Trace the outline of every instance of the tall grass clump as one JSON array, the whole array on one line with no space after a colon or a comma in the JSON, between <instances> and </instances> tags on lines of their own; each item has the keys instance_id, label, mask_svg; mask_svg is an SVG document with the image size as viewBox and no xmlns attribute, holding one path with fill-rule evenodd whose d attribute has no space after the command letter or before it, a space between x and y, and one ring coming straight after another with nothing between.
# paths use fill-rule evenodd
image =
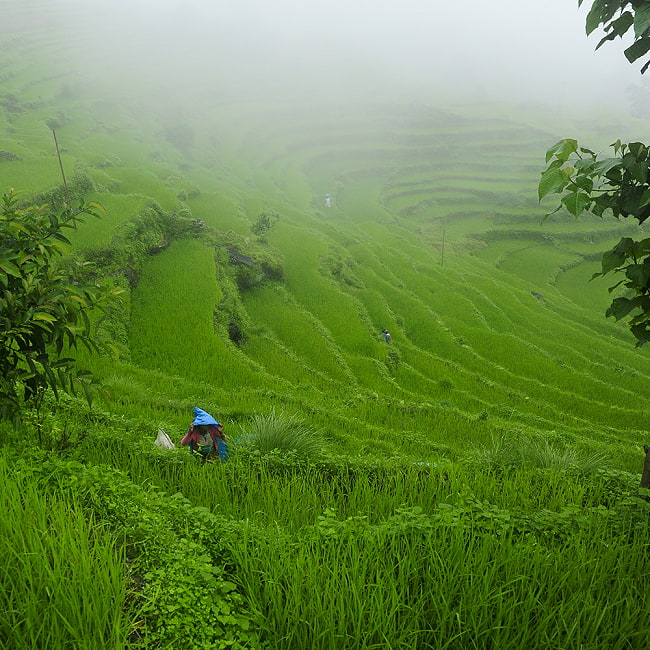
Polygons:
<instances>
[{"instance_id":1,"label":"tall grass clump","mask_svg":"<svg viewBox=\"0 0 650 650\"><path fill-rule=\"evenodd\" d=\"M520 435L509 436L505 434L498 437L492 436L490 442L480 448L476 448L471 456L472 460L480 464L495 468L529 468L566 471L572 471L582 474L589 474L606 467L608 458L606 454L598 452L586 452L576 448L568 447L563 448L550 444L548 440L542 440L530 438Z\"/></svg>"},{"instance_id":2,"label":"tall grass clump","mask_svg":"<svg viewBox=\"0 0 650 650\"><path fill-rule=\"evenodd\" d=\"M0 493L0 507L4 515L0 520L0 647L9 649L34 648L75 648L92 650L125 648L135 621L136 612L130 612L126 597L129 582L124 554L116 535L103 525L85 517L73 504L41 493L35 484L10 474L5 460L0 458L0 473L3 489Z\"/></svg>"},{"instance_id":3,"label":"tall grass clump","mask_svg":"<svg viewBox=\"0 0 650 650\"><path fill-rule=\"evenodd\" d=\"M303 457L313 457L318 455L324 450L323 432L314 428L306 423L296 414L289 415L282 412L276 413L274 409L268 413L254 415L248 422L242 426L242 435L238 441L240 445L264 454L277 450L284 451L293 451Z\"/></svg>"}]
</instances>

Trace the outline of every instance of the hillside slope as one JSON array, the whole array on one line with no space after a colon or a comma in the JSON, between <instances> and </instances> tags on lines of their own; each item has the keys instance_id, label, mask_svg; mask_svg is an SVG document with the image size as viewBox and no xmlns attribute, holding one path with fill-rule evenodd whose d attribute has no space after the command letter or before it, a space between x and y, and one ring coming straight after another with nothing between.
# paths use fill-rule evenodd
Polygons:
<instances>
[{"instance_id":1,"label":"hillside slope","mask_svg":"<svg viewBox=\"0 0 650 650\"><path fill-rule=\"evenodd\" d=\"M588 282L601 252L636 228L629 224L557 214L542 224L544 209L535 199L545 149L567 132L601 143L608 138L607 117L591 117L588 125L540 108L402 103L384 99L299 105L270 98L241 104L236 97L208 106L170 97L168 104L147 105L140 95L116 96L119 79L89 76L74 64L91 37L85 33L71 50L64 27L47 18L46 4L32 3L27 19L17 3L5 3L12 11L1 54L0 168L4 186L53 197L61 178L50 127L54 124L71 187L106 206L106 218L83 226L73 236L73 253L96 259L117 242L150 236L142 263L128 275L129 299L119 324L121 359L88 360L107 388L107 409L159 422L179 436L195 403L203 404L234 425L251 415L277 407L303 415L348 454L392 454L421 459L454 454L502 435L521 434L594 450L609 449L615 464L634 469L648 416L650 365L646 349L636 350L624 325L605 320L607 281ZM156 240L146 219L175 218L202 225L170 241L165 235ZM280 216L264 242L250 230L262 212ZM234 253L254 261L254 267L238 264ZM87 56L100 61L102 54L98 45ZM233 321L240 333L234 341L228 332ZM391 331L392 344L383 341L382 327ZM630 133L643 126L629 122Z\"/></svg>"}]
</instances>

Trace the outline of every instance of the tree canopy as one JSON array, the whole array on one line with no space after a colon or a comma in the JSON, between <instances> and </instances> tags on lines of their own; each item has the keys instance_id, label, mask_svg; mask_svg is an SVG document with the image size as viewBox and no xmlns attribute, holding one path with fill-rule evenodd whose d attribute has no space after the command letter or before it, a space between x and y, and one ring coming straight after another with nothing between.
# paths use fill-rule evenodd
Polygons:
<instances>
[{"instance_id":1,"label":"tree canopy","mask_svg":"<svg viewBox=\"0 0 650 650\"><path fill-rule=\"evenodd\" d=\"M632 218L642 225L650 215L650 149L642 142L622 143L620 139L611 144L611 155L604 157L579 144L575 139L564 138L546 151L547 167L541 176L538 188L539 201L551 194L557 193L562 195L560 203L551 213L564 207L577 218L585 211L601 217L609 215L619 219ZM627 317L630 330L637 340L637 347L650 341L650 237L638 241L625 237L603 255L601 270L592 277L598 277L614 271L623 277L609 289L610 293L620 287L626 289L623 295L614 298L605 315L618 319ZM624 52L630 64L645 56L650 50L650 2L646 0L594 0L586 19L586 31L588 35L601 25L606 33L595 49L633 30L633 42ZM645 72L650 65L650 59L642 65L641 73ZM578 0L579 7L584 0Z\"/></svg>"}]
</instances>

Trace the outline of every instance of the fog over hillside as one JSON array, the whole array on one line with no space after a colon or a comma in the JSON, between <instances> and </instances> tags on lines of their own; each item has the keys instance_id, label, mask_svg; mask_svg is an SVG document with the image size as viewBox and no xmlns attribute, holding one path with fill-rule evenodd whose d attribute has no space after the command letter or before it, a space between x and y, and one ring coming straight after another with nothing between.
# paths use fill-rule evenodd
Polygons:
<instances>
[{"instance_id":1,"label":"fog over hillside","mask_svg":"<svg viewBox=\"0 0 650 650\"><path fill-rule=\"evenodd\" d=\"M601 35L586 36L584 26L588 3L578 10L577 0L467 0L455 3L424 0L339 0L317 1L281 0L82 0L24 1L23 8L30 13L30 25L64 32L61 47L70 47L67 74L121 90L126 98L136 95L157 101L183 98L185 102L292 101L341 101L369 98L426 99L534 101L553 105L580 104L610 108L622 101L626 110L626 86L643 83L638 70L624 59L621 43L608 44L597 52L593 51ZM12 16L5 16L5 27L11 30Z\"/></svg>"}]
</instances>

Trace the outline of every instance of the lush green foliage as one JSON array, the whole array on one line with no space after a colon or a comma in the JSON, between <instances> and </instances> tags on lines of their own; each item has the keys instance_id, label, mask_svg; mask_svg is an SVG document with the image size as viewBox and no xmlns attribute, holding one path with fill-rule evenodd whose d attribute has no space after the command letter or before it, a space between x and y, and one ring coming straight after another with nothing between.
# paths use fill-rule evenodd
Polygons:
<instances>
[{"instance_id":1,"label":"lush green foliage","mask_svg":"<svg viewBox=\"0 0 650 650\"><path fill-rule=\"evenodd\" d=\"M487 472L482 464L408 465L404 463L345 461L339 457L311 462L298 455L234 455L229 463L198 465L184 452L156 452L149 446L124 442L130 453L98 451L102 443L119 443L118 429L76 449L84 464L35 456L15 464L14 471L25 485L35 485L40 494L73 500L78 509L124 539L131 583L130 612L140 612L137 619L125 617L121 627L130 629L129 647L166 647L180 638L198 648L387 647L463 648L497 642L503 648L538 647L551 639L556 647L615 645L623 637L634 647L644 639L643 608L628 607L643 585L648 537L648 503L627 495L636 478L625 473L592 469L577 475L558 467L553 470L502 466L498 473ZM124 473L87 463L91 459L123 463ZM160 492L158 485L172 485L182 493ZM5 463L4 470L10 482L16 479ZM520 624L533 618L536 626Z\"/></svg>"},{"instance_id":2,"label":"lush green foliage","mask_svg":"<svg viewBox=\"0 0 650 650\"><path fill-rule=\"evenodd\" d=\"M249 632L250 623L235 585L224 577L221 539L218 533L219 521L203 508L191 506L180 494L169 498L163 494L139 489L119 473L97 466L87 468L78 463L49 461L42 457L37 465L18 464L24 478L31 477L40 492L73 501L81 513L102 520L104 527L123 538L130 567L132 608L140 617L139 622L132 621L129 633L129 645L136 647L175 647L180 637L186 646L198 648L235 648L256 647L254 631ZM119 620L121 612L113 606L111 615ZM19 637L9 636L11 642ZM88 620L95 618L89 612Z\"/></svg>"},{"instance_id":3,"label":"lush green foliage","mask_svg":"<svg viewBox=\"0 0 650 650\"><path fill-rule=\"evenodd\" d=\"M77 279L85 280L83 271L72 278L57 266L54 260L65 252L64 245L69 243L62 231L76 226L85 215L97 216L98 204L82 204L76 209L53 212L44 207L18 208L18 195L11 190L3 195L0 219L0 337L0 416L17 417L22 399L40 401L47 386L57 394L59 389L74 390L76 381L80 383L90 401L89 388L93 374L77 368L74 359L62 354L83 344L89 349L98 349L91 328L90 312L118 294L119 290L94 284L82 284Z\"/></svg>"},{"instance_id":4,"label":"lush green foliage","mask_svg":"<svg viewBox=\"0 0 650 650\"><path fill-rule=\"evenodd\" d=\"M9 467L7 458L0 456L0 475L3 487L0 497L3 515L0 521L0 646L7 648L60 648L67 647L112 649L125 646L138 616L138 607L128 602L129 576L125 563L125 554L121 543L122 535L97 518L84 516L78 502L57 491L45 492L32 480L28 473L18 473Z\"/></svg>"},{"instance_id":5,"label":"lush green foliage","mask_svg":"<svg viewBox=\"0 0 650 650\"><path fill-rule=\"evenodd\" d=\"M617 218L634 218L642 225L650 214L650 160L647 147L639 141L627 144L618 141L612 145L614 156L600 160L594 152L579 146L576 140L563 139L547 151L546 160L549 164L539 183L539 200L551 193L564 193L561 203L570 213L577 217L587 210L600 217L607 213ZM626 236L602 256L602 272L593 275L597 278L612 271L623 273L626 277L611 288L610 292L622 285L630 290L630 295L615 297L606 314L619 320L631 314L629 322L631 331L637 339L637 345L644 345L650 338L650 238L636 241Z\"/></svg>"},{"instance_id":6,"label":"lush green foliage","mask_svg":"<svg viewBox=\"0 0 650 650\"><path fill-rule=\"evenodd\" d=\"M634 349L628 330L600 317L606 306L596 282L586 284L618 239L637 236L638 225L558 210L540 227L544 212L535 195L542 150L578 123L581 139L599 140L609 116L551 115L542 108L447 106L391 102L356 105L272 105L266 95L251 103L217 102L203 113L176 87L186 117L174 118L173 97L141 113L135 103L115 101L108 68L101 87L86 76L79 88L61 88L58 33L50 5L41 2L40 21L24 20L14 39L10 27L0 35L0 124L3 177L41 197L62 195L46 122L56 113L62 158L78 189L107 207L105 218L71 230L72 251L61 261L98 260L95 279L109 274L124 290L124 306L96 318L102 337L119 347L120 358L96 357L80 347L78 357L103 383L91 409L78 397L46 391L40 411L25 410L18 431L0 420L4 480L24 490L42 523L52 503L105 547L82 543L83 566L96 557L102 568L95 586L86 577L60 597L71 600L112 583L120 594L107 632L105 601L96 602L97 636L76 619L57 640L62 647L72 638L135 648L241 647L290 648L644 647L646 609L643 592L648 543L648 504L637 496L650 392L648 349ZM179 443L196 404L226 423L230 461L197 463ZM31 603L47 603L26 568L18 587ZM260 242L251 229L260 213L282 215ZM76 42L85 61L102 45L79 32ZM158 427L180 448L163 452L153 445ZM270 438L266 451L235 443L253 439L253 429ZM20 649L28 624L2 642ZM233 320L244 334L236 343L227 328ZM321 205L325 190L337 197L331 210ZM627 130L647 133L647 123L631 121ZM8 0L16 15L25 16L22 0ZM383 326L394 336L390 347L380 335Z\"/></svg>"},{"instance_id":7,"label":"lush green foliage","mask_svg":"<svg viewBox=\"0 0 650 650\"><path fill-rule=\"evenodd\" d=\"M560 204L576 217L585 212L590 212L600 217L612 214L616 219L632 217L642 225L650 215L650 159L648 147L640 142L622 143L620 139L612 144L613 156L601 159L593 150L579 146L575 139L562 139L546 152L547 168L542 174L538 190L539 200L551 193L564 193ZM606 314L619 320L630 315L629 325L639 347L650 340L650 239L638 241L626 237L602 256L602 273L595 273L594 277L614 271L625 273L625 278L610 288L610 292L622 284L629 290L629 294L615 297ZM586 30L588 35L601 25L607 32L596 48L625 34L633 27L634 41L625 51L625 56L632 63L650 51L650 10L646 2L594 0L586 20ZM641 73L645 72L650 64L648 60L641 69Z\"/></svg>"},{"instance_id":8,"label":"lush green foliage","mask_svg":"<svg viewBox=\"0 0 650 650\"><path fill-rule=\"evenodd\" d=\"M601 26L606 34L597 45L597 49L607 42L617 38L621 38L632 29L633 35L633 43L625 49L625 56L631 64L644 56L650 51L650 11L646 2L626 0L594 0L588 13L586 21L586 30L589 35ZM645 72L650 64L649 60L642 65L641 72ZM582 5L585 0L578 0L578 6Z\"/></svg>"}]
</instances>

